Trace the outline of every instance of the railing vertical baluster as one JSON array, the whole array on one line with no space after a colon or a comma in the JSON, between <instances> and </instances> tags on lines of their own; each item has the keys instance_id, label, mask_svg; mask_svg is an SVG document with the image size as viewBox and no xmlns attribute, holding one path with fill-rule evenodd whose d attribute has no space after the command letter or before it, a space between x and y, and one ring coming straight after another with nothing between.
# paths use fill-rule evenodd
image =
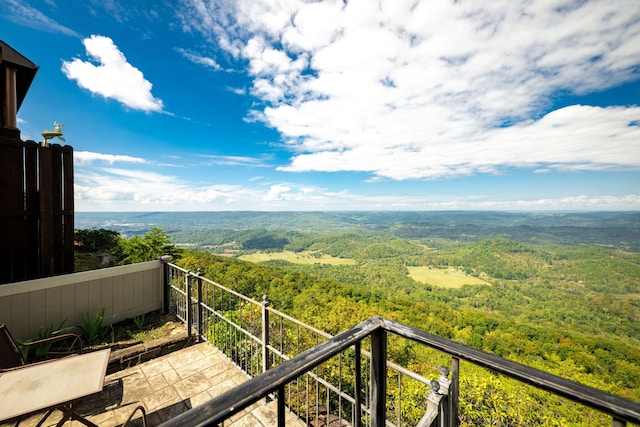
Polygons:
<instances>
[{"instance_id":1,"label":"railing vertical baluster","mask_svg":"<svg viewBox=\"0 0 640 427\"><path fill-rule=\"evenodd\" d=\"M270 369L271 366L268 355L269 335L269 312L267 308L269 305L269 303L267 295L263 295L262 308L262 363L263 373Z\"/></svg>"},{"instance_id":2,"label":"railing vertical baluster","mask_svg":"<svg viewBox=\"0 0 640 427\"><path fill-rule=\"evenodd\" d=\"M315 391L314 395L315 399L315 414L316 424L320 423L318 422L320 411L320 382L318 381L314 381L315 385ZM316 366L315 371L315 377L319 377L320 370L320 366Z\"/></svg>"},{"instance_id":3,"label":"railing vertical baluster","mask_svg":"<svg viewBox=\"0 0 640 427\"><path fill-rule=\"evenodd\" d=\"M354 393L355 403L354 402L355 408L355 427L361 427L362 422L361 418L361 410L362 404L361 399L362 389L362 385L361 352L361 343L359 340L355 345L355 389Z\"/></svg>"},{"instance_id":4,"label":"railing vertical baluster","mask_svg":"<svg viewBox=\"0 0 640 427\"><path fill-rule=\"evenodd\" d=\"M305 387L305 396L306 402L305 400L306 416L306 423L309 424L310 416L310 399L309 401L310 393L310 384L309 386L310 381L310 377L309 375L305 375L306 384Z\"/></svg>"},{"instance_id":5,"label":"railing vertical baluster","mask_svg":"<svg viewBox=\"0 0 640 427\"><path fill-rule=\"evenodd\" d=\"M398 382L397 408L397 426L401 427L402 425L401 413L402 399L402 375L398 370L397 374Z\"/></svg>"},{"instance_id":6,"label":"railing vertical baluster","mask_svg":"<svg viewBox=\"0 0 640 427\"><path fill-rule=\"evenodd\" d=\"M626 421L622 420L620 420L614 417L613 420L613 427L626 427Z\"/></svg>"},{"instance_id":7,"label":"railing vertical baluster","mask_svg":"<svg viewBox=\"0 0 640 427\"><path fill-rule=\"evenodd\" d=\"M371 427L384 427L386 419L386 332L383 328L379 328L371 333Z\"/></svg>"},{"instance_id":8,"label":"railing vertical baluster","mask_svg":"<svg viewBox=\"0 0 640 427\"><path fill-rule=\"evenodd\" d=\"M217 342L218 338L218 334L217 332L219 329L218 325L219 323L217 316L211 316L213 320L209 324L208 328L213 329L212 334L213 337L210 343L219 348L222 346ZM212 286L212 292L211 299L210 303L214 313L217 313L216 306L216 286Z\"/></svg>"},{"instance_id":9,"label":"railing vertical baluster","mask_svg":"<svg viewBox=\"0 0 640 427\"><path fill-rule=\"evenodd\" d=\"M332 414L330 400L330 388L325 386L326 392L326 417L325 422L328 426Z\"/></svg>"},{"instance_id":10,"label":"railing vertical baluster","mask_svg":"<svg viewBox=\"0 0 640 427\"><path fill-rule=\"evenodd\" d=\"M192 329L193 323L191 306L192 298L192 293L190 280L191 272L187 271L185 278L185 284L187 297L186 298L186 307L187 327L187 331L188 337L190 340L192 333Z\"/></svg>"},{"instance_id":11,"label":"railing vertical baluster","mask_svg":"<svg viewBox=\"0 0 640 427\"><path fill-rule=\"evenodd\" d=\"M203 305L202 288L202 277L201 279L202 272L200 268L197 269L197 330L197 342L203 342L202 335L204 334L203 329L203 310L202 303Z\"/></svg>"},{"instance_id":12,"label":"railing vertical baluster","mask_svg":"<svg viewBox=\"0 0 640 427\"><path fill-rule=\"evenodd\" d=\"M343 391L342 384L342 375L343 377L342 368L342 353L338 354L339 360L339 365L338 388L339 391L338 396L338 407L339 423L342 424L343 415L342 410L342 395Z\"/></svg>"},{"instance_id":13,"label":"railing vertical baluster","mask_svg":"<svg viewBox=\"0 0 640 427\"><path fill-rule=\"evenodd\" d=\"M451 366L451 376L449 412L449 423L450 427L458 427L458 417L459 395L459 358L455 357L452 357Z\"/></svg>"},{"instance_id":14,"label":"railing vertical baluster","mask_svg":"<svg viewBox=\"0 0 640 427\"><path fill-rule=\"evenodd\" d=\"M283 326L284 318L280 316L279 327L279 348L280 352L284 354L284 330Z\"/></svg>"}]
</instances>

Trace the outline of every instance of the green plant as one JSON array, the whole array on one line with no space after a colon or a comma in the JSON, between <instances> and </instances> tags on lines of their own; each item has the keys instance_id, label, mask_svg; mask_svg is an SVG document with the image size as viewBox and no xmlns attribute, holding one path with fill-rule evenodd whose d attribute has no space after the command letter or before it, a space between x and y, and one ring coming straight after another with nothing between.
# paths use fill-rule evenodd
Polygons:
<instances>
[{"instance_id":1,"label":"green plant","mask_svg":"<svg viewBox=\"0 0 640 427\"><path fill-rule=\"evenodd\" d=\"M83 324L81 327L85 334L87 339L89 342L93 341L102 336L104 329L102 324L103 324L105 309L104 306L100 311L95 313L95 318L92 318L90 310L85 313L81 314Z\"/></svg>"},{"instance_id":2,"label":"green plant","mask_svg":"<svg viewBox=\"0 0 640 427\"><path fill-rule=\"evenodd\" d=\"M38 334L38 338L41 339L50 338L59 335L68 331L69 327L64 327L68 319L64 319L56 329L52 323L47 328L40 327ZM38 359L46 355L50 350L54 342L52 341L51 341L35 345L35 357ZM19 346L25 360L28 359L31 346L29 344L34 340L18 340Z\"/></svg>"},{"instance_id":3,"label":"green plant","mask_svg":"<svg viewBox=\"0 0 640 427\"><path fill-rule=\"evenodd\" d=\"M145 315L143 312L142 314L133 318L133 321L138 330L142 330L144 326L145 316Z\"/></svg>"}]
</instances>

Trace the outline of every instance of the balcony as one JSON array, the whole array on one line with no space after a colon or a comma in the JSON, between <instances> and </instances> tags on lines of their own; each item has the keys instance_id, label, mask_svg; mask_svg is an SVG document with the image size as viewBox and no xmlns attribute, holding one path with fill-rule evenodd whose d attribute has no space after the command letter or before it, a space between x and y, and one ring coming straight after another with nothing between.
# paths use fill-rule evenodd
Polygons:
<instances>
[{"instance_id":1,"label":"balcony","mask_svg":"<svg viewBox=\"0 0 640 427\"><path fill-rule=\"evenodd\" d=\"M0 323L7 323L18 338L34 337L41 325L56 324L67 317L70 324L80 324L80 313L105 309L107 322L114 322L158 309L175 313L186 325L187 333L199 344L108 376L104 391L92 407L102 410L87 409L89 418L100 425L118 425L124 422L123 417L139 403L146 407L149 424L176 425L255 425L258 420L265 425L358 426L457 426L459 421L459 397L468 367L475 366L521 383L524 391L527 387L557 396L559 404L584 405L585 424L624 426L628 422L640 425L640 404L380 317L371 318L334 337L304 324L269 306L267 299L256 301L171 263L153 262L0 286ZM387 344L394 340L409 340L431 349L437 371L419 374L387 360ZM145 395L137 385L141 382L147 385Z\"/></svg>"}]
</instances>

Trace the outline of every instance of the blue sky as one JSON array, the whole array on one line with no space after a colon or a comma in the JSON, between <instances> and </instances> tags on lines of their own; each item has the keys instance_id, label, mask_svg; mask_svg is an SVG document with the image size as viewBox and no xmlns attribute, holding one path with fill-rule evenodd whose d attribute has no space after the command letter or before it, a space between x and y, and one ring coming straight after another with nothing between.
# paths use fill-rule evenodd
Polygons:
<instances>
[{"instance_id":1,"label":"blue sky","mask_svg":"<svg viewBox=\"0 0 640 427\"><path fill-rule=\"evenodd\" d=\"M41 132L61 121L66 142L74 147L76 211L293 210L640 210L640 6L629 0L576 1L502 0L487 2L430 0L332 1L272 0L185 0L163 1L85 0L4 0L0 6L0 38L41 67L17 116L23 139L42 140Z\"/></svg>"}]
</instances>

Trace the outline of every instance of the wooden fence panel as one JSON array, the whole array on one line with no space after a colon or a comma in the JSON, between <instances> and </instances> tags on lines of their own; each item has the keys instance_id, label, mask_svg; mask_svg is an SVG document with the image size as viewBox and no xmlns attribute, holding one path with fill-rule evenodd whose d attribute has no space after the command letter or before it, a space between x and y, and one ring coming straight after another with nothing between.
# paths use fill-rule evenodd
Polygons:
<instances>
[{"instance_id":1,"label":"wooden fence panel","mask_svg":"<svg viewBox=\"0 0 640 427\"><path fill-rule=\"evenodd\" d=\"M63 247L64 258L62 267L65 272L73 272L75 267L74 260L74 182L73 159L73 149L69 146L62 147L63 157L63 200L62 217L63 227L62 231L64 240Z\"/></svg>"},{"instance_id":2,"label":"wooden fence panel","mask_svg":"<svg viewBox=\"0 0 640 427\"><path fill-rule=\"evenodd\" d=\"M3 243L0 247L0 255L3 263L0 272L0 279L4 282L10 281L14 277L26 277L27 271L26 261L30 255L38 255L30 251L23 239L25 224L21 219L24 213L23 170L23 150L20 144L9 140L2 148L0 154L0 201L2 208L0 215L0 226L2 230L2 237Z\"/></svg>"},{"instance_id":3,"label":"wooden fence panel","mask_svg":"<svg viewBox=\"0 0 640 427\"><path fill-rule=\"evenodd\" d=\"M3 242L0 246L0 284L74 272L73 245L73 151L71 147L54 144L48 147L44 147L32 141L24 142L14 138L0 137L0 238Z\"/></svg>"},{"instance_id":4,"label":"wooden fence panel","mask_svg":"<svg viewBox=\"0 0 640 427\"><path fill-rule=\"evenodd\" d=\"M38 158L39 144L32 141L26 143L24 148L25 162L24 186L25 190L25 214L23 218L24 226L23 225L24 240L26 247L31 249L25 263L27 267L26 272L35 272L26 277L39 277L34 273L39 271L39 214L38 185ZM23 280L17 277L13 280Z\"/></svg>"}]
</instances>

